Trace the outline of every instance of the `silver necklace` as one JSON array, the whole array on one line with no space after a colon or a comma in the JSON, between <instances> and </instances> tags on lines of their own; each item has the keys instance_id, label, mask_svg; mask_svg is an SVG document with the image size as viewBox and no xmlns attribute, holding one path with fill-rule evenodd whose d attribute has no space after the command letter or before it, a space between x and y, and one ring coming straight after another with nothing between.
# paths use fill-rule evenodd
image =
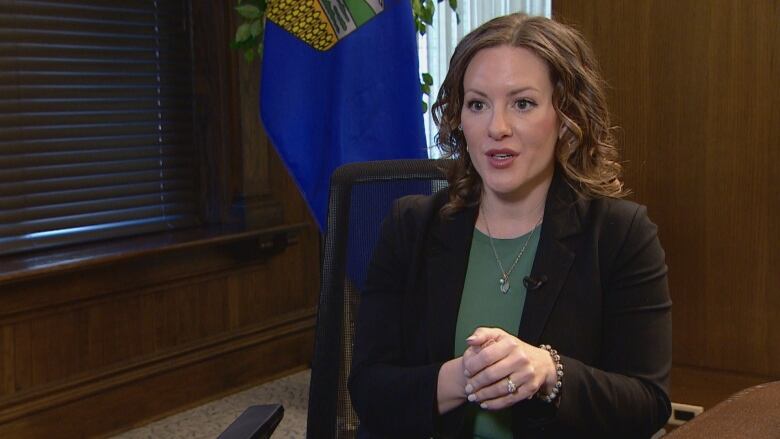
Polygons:
<instances>
[{"instance_id":1,"label":"silver necklace","mask_svg":"<svg viewBox=\"0 0 780 439\"><path fill-rule=\"evenodd\" d=\"M492 250L498 266L502 274L499 280L499 288L502 294L507 294L510 290L510 281L509 277L524 253L535 231L542 222L543 216L541 216L533 228L529 233L529 235L516 257L513 263L508 271L505 270L495 247L492 235L487 218L481 206L480 206L485 224L490 244Z\"/></svg>"}]
</instances>

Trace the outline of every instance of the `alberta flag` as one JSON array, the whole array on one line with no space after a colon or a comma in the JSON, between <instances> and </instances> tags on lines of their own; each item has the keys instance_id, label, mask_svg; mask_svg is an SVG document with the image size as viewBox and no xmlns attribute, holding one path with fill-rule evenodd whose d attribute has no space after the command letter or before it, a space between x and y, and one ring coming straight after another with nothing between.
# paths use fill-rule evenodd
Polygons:
<instances>
[{"instance_id":1,"label":"alberta flag","mask_svg":"<svg viewBox=\"0 0 780 439\"><path fill-rule=\"evenodd\" d=\"M416 35L409 0L269 0L264 45L261 93L261 117L267 132L302 192L322 230L326 227L329 180L331 174L339 165L351 162L401 158L426 158L426 149L418 74Z\"/></svg>"}]
</instances>

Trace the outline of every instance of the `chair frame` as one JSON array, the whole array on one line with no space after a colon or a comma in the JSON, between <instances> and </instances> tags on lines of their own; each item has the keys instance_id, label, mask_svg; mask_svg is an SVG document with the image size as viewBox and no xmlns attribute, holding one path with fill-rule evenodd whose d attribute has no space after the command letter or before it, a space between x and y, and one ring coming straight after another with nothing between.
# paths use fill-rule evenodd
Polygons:
<instances>
[{"instance_id":1,"label":"chair frame","mask_svg":"<svg viewBox=\"0 0 780 439\"><path fill-rule=\"evenodd\" d=\"M309 397L307 425L307 438L335 438L337 430L338 406L337 401L339 390L346 392L346 374L342 367L342 356L344 349L341 342L344 331L344 289L350 201L353 187L360 184L380 181L417 180L446 181L445 173L452 165L453 160L418 159L414 160L389 160L348 164L337 168L331 179L329 201L328 228L322 247L320 289L314 350ZM340 206L345 207L345 211L335 211ZM338 355L339 361L334 361L334 355ZM398 169L403 169L403 174L399 174Z\"/></svg>"}]
</instances>

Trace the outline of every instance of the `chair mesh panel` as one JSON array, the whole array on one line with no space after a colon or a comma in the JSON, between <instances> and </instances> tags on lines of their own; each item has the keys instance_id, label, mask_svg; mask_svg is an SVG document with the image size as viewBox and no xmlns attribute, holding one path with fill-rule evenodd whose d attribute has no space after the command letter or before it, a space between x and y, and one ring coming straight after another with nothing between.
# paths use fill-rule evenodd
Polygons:
<instances>
[{"instance_id":1,"label":"chair mesh panel","mask_svg":"<svg viewBox=\"0 0 780 439\"><path fill-rule=\"evenodd\" d=\"M320 295L314 357L312 368L307 433L307 438L355 438L358 422L352 407L347 387L347 379L351 365L355 319L368 264L378 237L382 221L389 213L394 199L411 194L431 194L447 185L444 169L451 165L448 160L393 160L350 164L338 168L331 179L328 226L324 244Z\"/></svg>"}]
</instances>

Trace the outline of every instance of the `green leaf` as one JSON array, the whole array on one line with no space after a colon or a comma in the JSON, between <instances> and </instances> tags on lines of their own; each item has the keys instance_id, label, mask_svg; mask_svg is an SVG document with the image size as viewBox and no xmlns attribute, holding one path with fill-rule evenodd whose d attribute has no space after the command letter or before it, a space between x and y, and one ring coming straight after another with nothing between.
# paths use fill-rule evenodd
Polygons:
<instances>
[{"instance_id":1,"label":"green leaf","mask_svg":"<svg viewBox=\"0 0 780 439\"><path fill-rule=\"evenodd\" d=\"M423 83L427 85L432 85L433 83L433 79L432 75L429 74L431 73L423 73L422 75Z\"/></svg>"},{"instance_id":2,"label":"green leaf","mask_svg":"<svg viewBox=\"0 0 780 439\"><path fill-rule=\"evenodd\" d=\"M423 84L421 87L423 93L427 95L430 95L431 89L429 85Z\"/></svg>"},{"instance_id":3,"label":"green leaf","mask_svg":"<svg viewBox=\"0 0 780 439\"><path fill-rule=\"evenodd\" d=\"M262 33L263 29L263 21L260 19L256 19L258 20L253 21L250 26L250 32L253 37L257 37Z\"/></svg>"},{"instance_id":4,"label":"green leaf","mask_svg":"<svg viewBox=\"0 0 780 439\"><path fill-rule=\"evenodd\" d=\"M435 10L435 3L431 0L425 0L425 4L423 5L422 10L420 16L423 21L429 25L433 25L433 17Z\"/></svg>"},{"instance_id":5,"label":"green leaf","mask_svg":"<svg viewBox=\"0 0 780 439\"><path fill-rule=\"evenodd\" d=\"M422 13L422 8L423 8L421 3L420 0L412 0L412 4L413 14L416 17L421 15Z\"/></svg>"},{"instance_id":6,"label":"green leaf","mask_svg":"<svg viewBox=\"0 0 780 439\"><path fill-rule=\"evenodd\" d=\"M252 62L254 60L255 56L255 52L252 50L246 50L244 53L245 60L248 62Z\"/></svg>"},{"instance_id":7,"label":"green leaf","mask_svg":"<svg viewBox=\"0 0 780 439\"><path fill-rule=\"evenodd\" d=\"M242 23L238 28L235 35L235 41L240 42L245 41L251 37L250 23Z\"/></svg>"},{"instance_id":8,"label":"green leaf","mask_svg":"<svg viewBox=\"0 0 780 439\"><path fill-rule=\"evenodd\" d=\"M457 10L458 2L457 0L449 0L449 4L452 10L455 11Z\"/></svg>"},{"instance_id":9,"label":"green leaf","mask_svg":"<svg viewBox=\"0 0 780 439\"><path fill-rule=\"evenodd\" d=\"M237 49L253 49L256 45L260 43L261 40L250 36L248 39L241 41L233 41L230 46Z\"/></svg>"},{"instance_id":10,"label":"green leaf","mask_svg":"<svg viewBox=\"0 0 780 439\"><path fill-rule=\"evenodd\" d=\"M253 19L261 17L261 11L257 6L251 5L244 5L235 7L235 10L243 17L247 19Z\"/></svg>"},{"instance_id":11,"label":"green leaf","mask_svg":"<svg viewBox=\"0 0 780 439\"><path fill-rule=\"evenodd\" d=\"M425 102L423 101L421 102L422 106L422 110L423 114L427 112L428 106L429 105Z\"/></svg>"}]
</instances>

